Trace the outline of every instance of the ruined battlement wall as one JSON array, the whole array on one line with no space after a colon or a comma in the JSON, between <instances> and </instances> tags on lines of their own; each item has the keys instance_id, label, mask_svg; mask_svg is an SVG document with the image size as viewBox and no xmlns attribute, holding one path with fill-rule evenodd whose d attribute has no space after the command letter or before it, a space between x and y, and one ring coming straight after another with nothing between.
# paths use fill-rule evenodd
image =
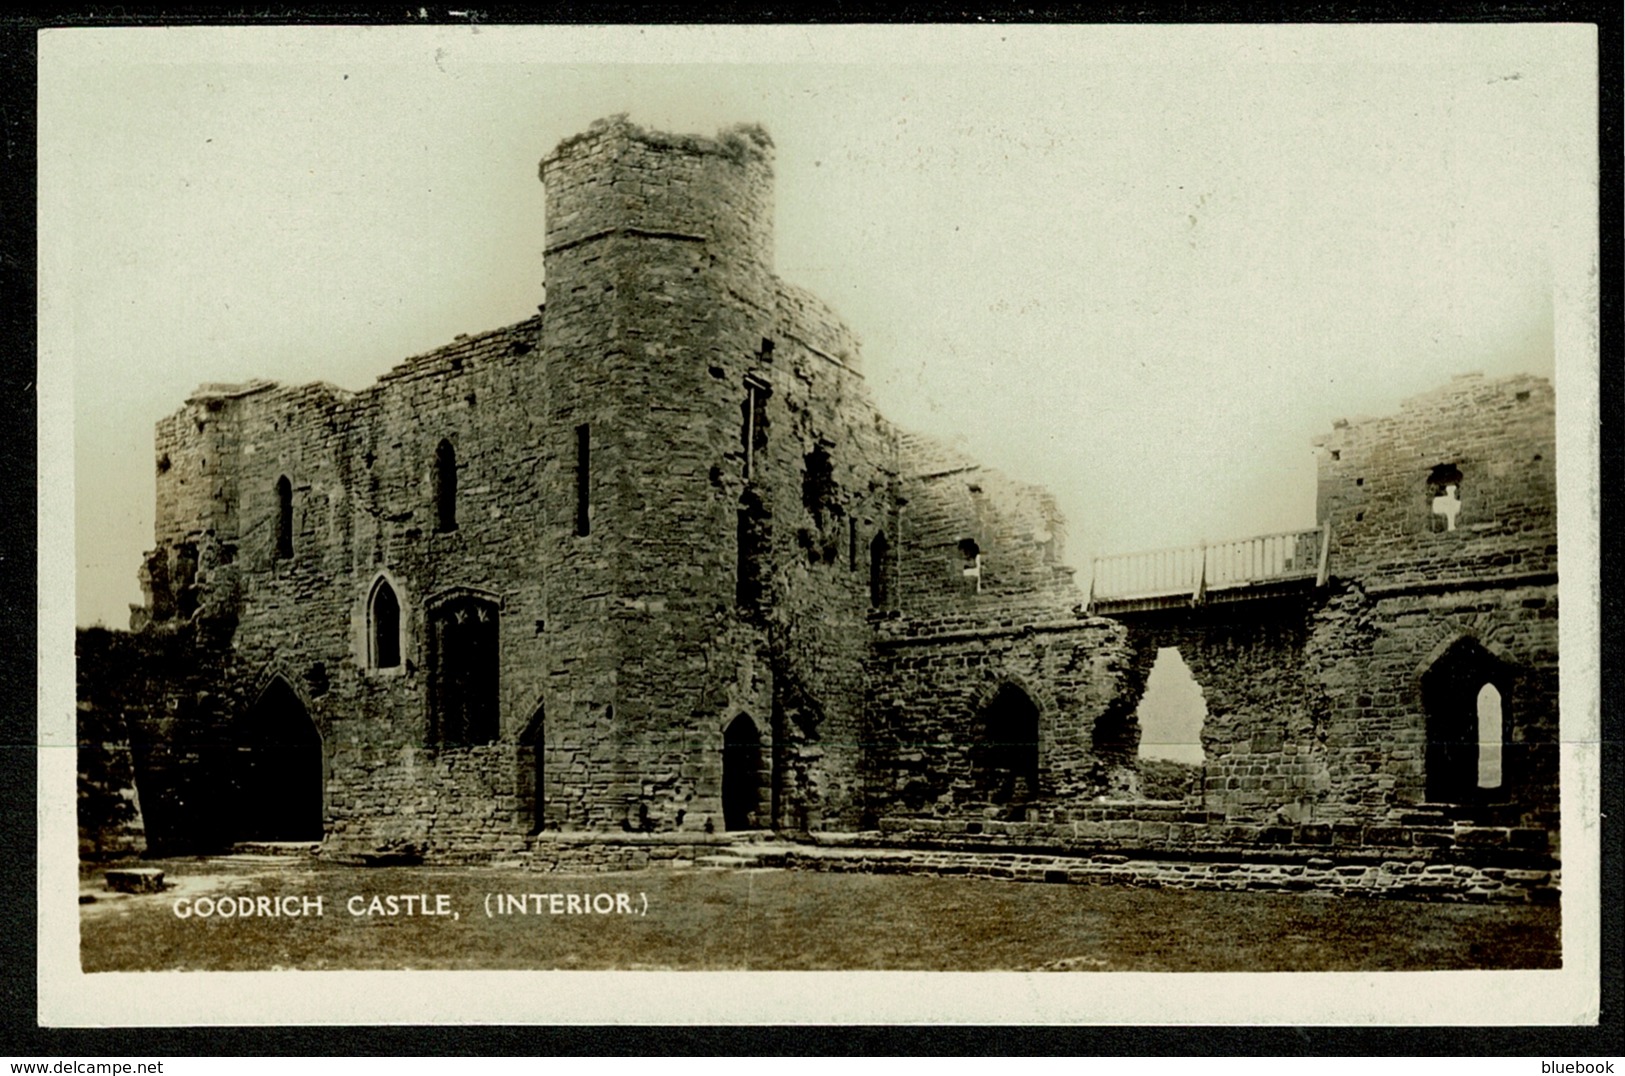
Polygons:
<instances>
[{"instance_id":1,"label":"ruined battlement wall","mask_svg":"<svg viewBox=\"0 0 1625 1076\"><path fill-rule=\"evenodd\" d=\"M1555 397L1549 380L1523 375L1493 380L1466 374L1435 391L1407 400L1394 415L1344 422L1317 441L1319 477L1316 518L1331 525L1330 572L1365 587L1435 584L1557 572Z\"/></svg>"},{"instance_id":2,"label":"ruined battlement wall","mask_svg":"<svg viewBox=\"0 0 1625 1076\"><path fill-rule=\"evenodd\" d=\"M1332 708L1323 733L1330 788L1316 809L1319 817L1388 818L1435 810L1476 819L1555 827L1557 800L1557 565L1555 399L1550 381L1525 375L1492 380L1467 374L1430 393L1405 401L1395 415L1342 423L1320 442L1319 516L1331 525L1331 589L1316 614L1307 657Z\"/></svg>"},{"instance_id":3,"label":"ruined battlement wall","mask_svg":"<svg viewBox=\"0 0 1625 1076\"><path fill-rule=\"evenodd\" d=\"M995 619L1001 606L1025 607L1041 601L1061 615L1082 600L1073 587L1073 571L1064 564L1065 521L1049 491L1013 480L932 439L910 433L901 440L899 494L902 501L898 523L899 547L892 606L906 618L925 618L944 613L979 613Z\"/></svg>"},{"instance_id":4,"label":"ruined battlement wall","mask_svg":"<svg viewBox=\"0 0 1625 1076\"><path fill-rule=\"evenodd\" d=\"M373 823L383 808L362 789L381 773L410 783L433 757L412 754L432 742L429 711L429 606L441 595L468 590L490 595L506 621L497 630L500 672L499 735L512 741L536 705L548 662L544 642L531 627L545 617L544 578L534 553L544 516L533 478L541 462L528 415L537 394L538 318L411 358L359 394L320 385L204 391L159 426L159 447L177 481L160 486L159 547L149 559L153 596L146 614L161 626L168 617L220 614L236 627L223 673L237 710L246 712L276 678L290 686L324 744L327 772L325 814L338 830ZM386 583L399 607L399 660L382 668L372 645L369 600ZM207 473L212 503L205 506L180 482ZM443 517L441 483L448 481L450 518ZM229 742L238 712L221 732ZM468 749L448 746L439 752L448 757ZM511 763L501 777L512 784Z\"/></svg>"}]
</instances>

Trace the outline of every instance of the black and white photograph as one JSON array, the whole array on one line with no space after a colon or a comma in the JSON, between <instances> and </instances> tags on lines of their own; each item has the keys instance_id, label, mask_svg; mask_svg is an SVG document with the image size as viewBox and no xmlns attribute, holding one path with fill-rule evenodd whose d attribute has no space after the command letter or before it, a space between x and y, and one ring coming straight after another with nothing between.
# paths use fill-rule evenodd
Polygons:
<instances>
[{"instance_id":1,"label":"black and white photograph","mask_svg":"<svg viewBox=\"0 0 1625 1076\"><path fill-rule=\"evenodd\" d=\"M1597 67L1595 29L1567 25L512 27L462 26L63 29L39 37L41 582L64 600L41 604L40 1022L52 1026L247 1023L1077 1023L1580 1024L1598 1011Z\"/></svg>"}]
</instances>

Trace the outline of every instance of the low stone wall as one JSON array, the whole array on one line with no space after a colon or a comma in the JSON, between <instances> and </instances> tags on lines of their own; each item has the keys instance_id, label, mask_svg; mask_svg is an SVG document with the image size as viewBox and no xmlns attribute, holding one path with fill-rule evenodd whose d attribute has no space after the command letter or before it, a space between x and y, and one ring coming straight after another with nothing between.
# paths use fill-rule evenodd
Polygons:
<instances>
[{"instance_id":1,"label":"low stone wall","mask_svg":"<svg viewBox=\"0 0 1625 1076\"><path fill-rule=\"evenodd\" d=\"M401 855L451 863L484 863L499 855L522 853L526 847L517 788L519 765L514 744L499 743L455 748L371 748L354 744L335 747L328 784L328 836L323 853L338 858Z\"/></svg>"},{"instance_id":2,"label":"low stone wall","mask_svg":"<svg viewBox=\"0 0 1625 1076\"><path fill-rule=\"evenodd\" d=\"M1540 828L1474 826L1454 824L1262 824L1227 821L1204 812L1169 808L1102 806L1065 812L1053 811L1049 820L1020 822L887 818L880 825L881 840L889 846L1082 854L1128 854L1159 858L1194 857L1299 862L1332 854L1351 862L1393 861L1541 869L1556 867L1557 835Z\"/></svg>"},{"instance_id":3,"label":"low stone wall","mask_svg":"<svg viewBox=\"0 0 1625 1076\"><path fill-rule=\"evenodd\" d=\"M876 849L837 856L791 852L760 865L842 872L901 873L978 877L1048 883L1289 892L1321 891L1333 894L1457 902L1556 903L1560 896L1560 872L1556 869L1522 869L1429 862L1424 859L1349 862L1327 856L1310 857L1304 862L1201 861L1137 858L1116 854L1087 856L1048 856L990 852Z\"/></svg>"},{"instance_id":4,"label":"low stone wall","mask_svg":"<svg viewBox=\"0 0 1625 1076\"><path fill-rule=\"evenodd\" d=\"M745 865L754 862L754 857L731 855L735 849L746 847L736 838L698 834L596 834L544 833L533 836L531 847L524 861L530 868L538 871L563 873L631 871L652 868L690 868L706 857L720 857L730 861L726 865Z\"/></svg>"},{"instance_id":5,"label":"low stone wall","mask_svg":"<svg viewBox=\"0 0 1625 1076\"><path fill-rule=\"evenodd\" d=\"M1206 857L1117 853L1039 854L1026 849L964 846L939 841L933 846L898 847L895 838L869 833L808 844L714 836L590 834L547 834L537 837L525 862L532 869L545 872L584 873L705 867L811 870L844 873L890 873L972 877L1023 882L1276 892L1308 892L1450 902L1555 903L1560 899L1560 872L1555 861L1530 859L1521 865L1445 861L1435 850L1324 849L1318 854L1292 857L1231 848Z\"/></svg>"}]
</instances>

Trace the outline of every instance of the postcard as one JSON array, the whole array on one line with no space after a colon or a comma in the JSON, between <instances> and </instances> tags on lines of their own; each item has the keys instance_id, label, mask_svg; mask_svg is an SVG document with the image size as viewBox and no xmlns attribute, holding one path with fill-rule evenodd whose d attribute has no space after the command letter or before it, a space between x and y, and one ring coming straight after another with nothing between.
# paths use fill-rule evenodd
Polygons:
<instances>
[{"instance_id":1,"label":"postcard","mask_svg":"<svg viewBox=\"0 0 1625 1076\"><path fill-rule=\"evenodd\" d=\"M1595 31L1562 25L1322 26L507 27L60 29L40 34L41 588L76 601L40 604L40 1022L49 1026L320 1023L1595 1023L1598 1005L1597 200Z\"/></svg>"}]
</instances>

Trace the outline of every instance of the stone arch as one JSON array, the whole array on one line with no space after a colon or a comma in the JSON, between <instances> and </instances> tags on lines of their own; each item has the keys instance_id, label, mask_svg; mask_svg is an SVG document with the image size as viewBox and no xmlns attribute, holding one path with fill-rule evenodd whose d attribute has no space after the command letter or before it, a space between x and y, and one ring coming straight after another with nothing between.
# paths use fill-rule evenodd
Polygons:
<instances>
[{"instance_id":1,"label":"stone arch","mask_svg":"<svg viewBox=\"0 0 1625 1076\"><path fill-rule=\"evenodd\" d=\"M1504 665L1515 666L1519 664L1505 646L1479 634L1457 628L1442 638L1414 668L1413 677L1415 684L1419 687L1423 677L1446 653L1464 641L1473 643L1482 648Z\"/></svg>"},{"instance_id":2,"label":"stone arch","mask_svg":"<svg viewBox=\"0 0 1625 1076\"><path fill-rule=\"evenodd\" d=\"M521 812L527 812L530 833L538 833L544 828L546 796L545 767L545 703L539 699L532 715L516 738L518 771L517 782Z\"/></svg>"},{"instance_id":3,"label":"stone arch","mask_svg":"<svg viewBox=\"0 0 1625 1076\"><path fill-rule=\"evenodd\" d=\"M1457 633L1437 645L1417 674L1417 687L1426 736L1423 765L1424 793L1428 802L1460 804L1480 803L1505 799L1511 791L1504 759L1513 715L1517 706L1517 669L1509 660L1469 633ZM1486 686L1494 688L1496 728L1484 728L1488 723L1481 701Z\"/></svg>"},{"instance_id":4,"label":"stone arch","mask_svg":"<svg viewBox=\"0 0 1625 1076\"><path fill-rule=\"evenodd\" d=\"M754 717L742 710L725 724L723 731L721 793L724 827L727 831L768 828L772 782L771 767L772 754L771 731L764 740L762 729Z\"/></svg>"},{"instance_id":5,"label":"stone arch","mask_svg":"<svg viewBox=\"0 0 1625 1076\"><path fill-rule=\"evenodd\" d=\"M309 714L308 704L288 677L276 670L265 677L253 701L234 728L233 742L236 752L231 772L236 795L232 808L234 838L241 841L320 841L325 829L325 767L323 737Z\"/></svg>"},{"instance_id":6,"label":"stone arch","mask_svg":"<svg viewBox=\"0 0 1625 1076\"><path fill-rule=\"evenodd\" d=\"M500 737L500 624L502 604L498 595L475 588L455 587L438 592L425 602L428 661L428 742L434 746L454 747L495 742Z\"/></svg>"},{"instance_id":7,"label":"stone arch","mask_svg":"<svg viewBox=\"0 0 1625 1076\"><path fill-rule=\"evenodd\" d=\"M1001 676L983 690L970 718L968 751L969 775L974 797L1018 815L1040 798L1044 749L1045 711L1033 689L1017 676Z\"/></svg>"}]
</instances>

